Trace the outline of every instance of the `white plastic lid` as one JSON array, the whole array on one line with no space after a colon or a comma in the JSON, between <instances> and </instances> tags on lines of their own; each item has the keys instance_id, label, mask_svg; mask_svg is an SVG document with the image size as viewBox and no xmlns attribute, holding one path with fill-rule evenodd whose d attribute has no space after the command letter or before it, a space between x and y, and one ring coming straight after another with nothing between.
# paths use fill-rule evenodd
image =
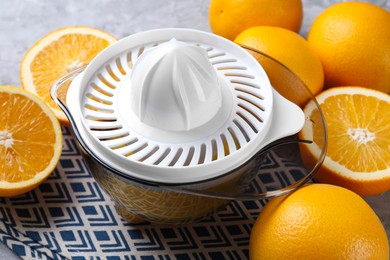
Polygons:
<instances>
[{"instance_id":1,"label":"white plastic lid","mask_svg":"<svg viewBox=\"0 0 390 260\"><path fill-rule=\"evenodd\" d=\"M185 29L160 29L132 35L121 40L104 50L89 64L85 71L73 80L67 95L67 105L76 122L79 132L89 149L105 163L125 174L143 180L161 183L189 183L217 177L238 167L248 160L267 144L275 140L298 132L303 127L304 117L302 111L295 105L274 92L264 71L257 61L241 47L221 37L201 31ZM285 111L273 115L274 107L278 102Z\"/></svg>"}]
</instances>

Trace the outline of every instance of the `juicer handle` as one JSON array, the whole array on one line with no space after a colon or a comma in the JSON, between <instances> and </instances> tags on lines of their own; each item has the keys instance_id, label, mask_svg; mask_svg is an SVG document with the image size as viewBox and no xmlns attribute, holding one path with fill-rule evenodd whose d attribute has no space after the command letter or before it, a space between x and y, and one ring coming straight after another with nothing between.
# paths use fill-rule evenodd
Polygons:
<instances>
[{"instance_id":1,"label":"juicer handle","mask_svg":"<svg viewBox=\"0 0 390 260\"><path fill-rule=\"evenodd\" d=\"M263 142L262 143L262 148L270 144L279 139L296 134L302 129L305 123L305 116L301 108L284 97L272 87L274 105L273 106L271 127L268 130Z\"/></svg>"}]
</instances>

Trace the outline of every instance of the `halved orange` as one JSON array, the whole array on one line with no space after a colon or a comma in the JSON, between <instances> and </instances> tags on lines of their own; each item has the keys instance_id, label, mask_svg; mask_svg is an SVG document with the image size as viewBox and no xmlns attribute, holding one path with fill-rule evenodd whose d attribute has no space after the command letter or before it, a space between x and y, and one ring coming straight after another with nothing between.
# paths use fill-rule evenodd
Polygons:
<instances>
[{"instance_id":1,"label":"halved orange","mask_svg":"<svg viewBox=\"0 0 390 260\"><path fill-rule=\"evenodd\" d=\"M56 80L75 69L87 64L100 52L105 48L117 40L115 37L101 30L88 27L76 26L72 26L59 29L51 32L38 41L33 47L28 50L21 63L20 75L23 88L41 97L51 108L61 123L68 123L66 116L61 110L53 101L50 96L50 89Z\"/></svg>"},{"instance_id":2,"label":"halved orange","mask_svg":"<svg viewBox=\"0 0 390 260\"><path fill-rule=\"evenodd\" d=\"M20 88L8 86L0 86L0 196L13 196L21 194L34 189L50 175L58 163L62 149L62 135L60 125L56 117L47 105L38 97Z\"/></svg>"},{"instance_id":3,"label":"halved orange","mask_svg":"<svg viewBox=\"0 0 390 260\"><path fill-rule=\"evenodd\" d=\"M328 132L328 149L326 157L322 166L315 177L318 181L343 186L363 196L376 195L390 190L390 96L382 92L362 87L335 87L322 92L316 98L323 112ZM311 165L320 155L320 148L324 140L322 134L322 129L317 129L317 124L307 124L300 134L302 139L314 140L315 145L302 145L303 160ZM314 102L309 102L304 109L306 116L315 122L320 120L319 112L315 108Z\"/></svg>"}]
</instances>

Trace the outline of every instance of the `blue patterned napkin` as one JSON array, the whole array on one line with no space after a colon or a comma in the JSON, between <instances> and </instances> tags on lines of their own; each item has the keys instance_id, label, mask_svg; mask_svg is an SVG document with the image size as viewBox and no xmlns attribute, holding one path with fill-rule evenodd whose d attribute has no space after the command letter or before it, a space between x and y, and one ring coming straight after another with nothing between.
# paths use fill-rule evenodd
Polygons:
<instances>
[{"instance_id":1,"label":"blue patterned napkin","mask_svg":"<svg viewBox=\"0 0 390 260\"><path fill-rule=\"evenodd\" d=\"M259 200L230 202L222 211L198 223L179 226L158 225L148 223L130 224L123 220L115 210L113 201L105 194L95 181L86 167L77 145L68 128L63 127L64 138L63 151L59 164L48 180L32 191L21 196L10 198L0 198L0 240L23 259L37 258L42 259L211 259L247 259L250 232L256 218L266 202ZM296 177L283 173L299 171L286 171L286 162L271 153L266 157L262 171L261 185L270 188L289 183ZM274 175L275 171L283 174Z\"/></svg>"}]
</instances>

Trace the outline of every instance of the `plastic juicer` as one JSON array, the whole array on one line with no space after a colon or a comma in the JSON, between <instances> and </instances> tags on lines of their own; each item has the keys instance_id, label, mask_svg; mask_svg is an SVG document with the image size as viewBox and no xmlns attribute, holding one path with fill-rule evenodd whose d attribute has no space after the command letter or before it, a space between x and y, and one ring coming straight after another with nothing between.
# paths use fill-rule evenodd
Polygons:
<instances>
[{"instance_id":1,"label":"plastic juicer","mask_svg":"<svg viewBox=\"0 0 390 260\"><path fill-rule=\"evenodd\" d=\"M52 96L68 117L77 139L84 153L87 164L98 183L115 201L119 212L130 221L144 220L161 223L183 223L200 219L216 211L232 199L251 199L272 197L291 191L310 180L318 165L309 170L298 182L263 193L248 192L248 188L257 176L265 153L277 147L292 145L299 151L296 135L307 122L301 108L286 98L273 88L262 66L243 48L221 37L201 31L186 29L161 29L134 34L119 41L98 54L86 68L72 73L59 80L52 89ZM57 92L64 82L72 80L65 101L58 97Z\"/></svg>"}]
</instances>

